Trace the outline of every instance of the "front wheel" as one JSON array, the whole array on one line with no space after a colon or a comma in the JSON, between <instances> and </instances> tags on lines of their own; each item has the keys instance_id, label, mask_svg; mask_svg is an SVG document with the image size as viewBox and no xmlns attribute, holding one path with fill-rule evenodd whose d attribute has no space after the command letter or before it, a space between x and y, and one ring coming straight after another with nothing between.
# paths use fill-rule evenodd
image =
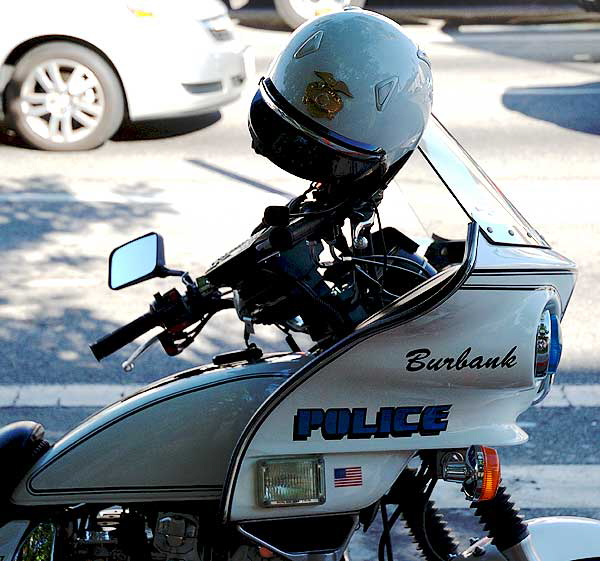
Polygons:
<instances>
[{"instance_id":1,"label":"front wheel","mask_svg":"<svg viewBox=\"0 0 600 561\"><path fill-rule=\"evenodd\" d=\"M287 25L294 29L298 27L311 18L328 13L341 10L350 5L361 7L365 5L366 0L274 0L275 7L279 15Z\"/></svg>"},{"instance_id":2,"label":"front wheel","mask_svg":"<svg viewBox=\"0 0 600 561\"><path fill-rule=\"evenodd\" d=\"M57 151L88 150L101 145L116 132L123 120L125 111L125 101L120 82L111 66L97 53L83 46L67 42L57 41L43 44L30 50L17 62L14 74L6 92L8 122L23 139L34 148Z\"/></svg>"}]
</instances>

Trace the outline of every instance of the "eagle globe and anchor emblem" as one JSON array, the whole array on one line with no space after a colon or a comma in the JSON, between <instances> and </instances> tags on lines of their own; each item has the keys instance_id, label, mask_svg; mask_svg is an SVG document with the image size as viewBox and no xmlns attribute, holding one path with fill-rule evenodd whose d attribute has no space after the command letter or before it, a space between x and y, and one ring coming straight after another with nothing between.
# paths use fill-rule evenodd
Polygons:
<instances>
[{"instance_id":1,"label":"eagle globe and anchor emblem","mask_svg":"<svg viewBox=\"0 0 600 561\"><path fill-rule=\"evenodd\" d=\"M341 93L351 98L353 97L346 83L340 80L336 80L332 73L326 72L315 71L315 74L322 80L312 82L307 85L302 101L307 107L310 114L314 117L332 119L342 110L344 106L343 101L339 94Z\"/></svg>"}]
</instances>

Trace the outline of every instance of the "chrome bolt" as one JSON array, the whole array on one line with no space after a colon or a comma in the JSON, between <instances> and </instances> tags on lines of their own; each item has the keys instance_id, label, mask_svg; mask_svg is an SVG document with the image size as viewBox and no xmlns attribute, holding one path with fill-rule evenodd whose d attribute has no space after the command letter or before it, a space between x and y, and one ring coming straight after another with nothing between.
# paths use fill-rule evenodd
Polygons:
<instances>
[{"instance_id":1,"label":"chrome bolt","mask_svg":"<svg viewBox=\"0 0 600 561\"><path fill-rule=\"evenodd\" d=\"M359 236L359 237L355 239L353 245L355 249L362 250L366 249L368 246L368 242L367 238L363 236Z\"/></svg>"}]
</instances>

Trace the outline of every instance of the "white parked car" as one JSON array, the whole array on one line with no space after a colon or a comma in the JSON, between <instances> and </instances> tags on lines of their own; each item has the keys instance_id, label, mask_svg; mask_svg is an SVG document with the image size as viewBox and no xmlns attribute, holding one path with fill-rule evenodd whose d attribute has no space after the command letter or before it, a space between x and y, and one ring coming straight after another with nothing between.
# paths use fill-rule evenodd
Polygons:
<instances>
[{"instance_id":1,"label":"white parked car","mask_svg":"<svg viewBox=\"0 0 600 561\"><path fill-rule=\"evenodd\" d=\"M221 0L105 0L93 2L89 0L23 0L3 6L0 40L0 108L8 124L30 145L45 150L84 150L99 146L115 133L125 118L133 121L211 112L238 98L245 82L253 70L253 54L237 40L226 7Z\"/></svg>"}]
</instances>

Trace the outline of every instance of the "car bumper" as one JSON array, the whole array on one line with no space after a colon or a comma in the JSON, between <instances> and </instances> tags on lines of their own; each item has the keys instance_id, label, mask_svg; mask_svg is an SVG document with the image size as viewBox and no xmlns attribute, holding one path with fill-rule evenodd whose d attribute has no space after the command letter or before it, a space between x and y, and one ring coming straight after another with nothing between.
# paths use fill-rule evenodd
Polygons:
<instances>
[{"instance_id":1,"label":"car bumper","mask_svg":"<svg viewBox=\"0 0 600 561\"><path fill-rule=\"evenodd\" d=\"M219 70L218 76L203 75L189 76L178 82L165 83L159 88L154 89L153 96L156 102L129 113L132 121L208 113L216 110L238 99L248 81L252 79L255 73L254 51L251 47L247 47L240 52L216 57L214 63Z\"/></svg>"},{"instance_id":2,"label":"car bumper","mask_svg":"<svg viewBox=\"0 0 600 561\"><path fill-rule=\"evenodd\" d=\"M222 41L216 40L204 30L200 22L189 22L184 26L180 21L178 26L172 26L170 32L168 26L164 24L153 32L149 30L147 37L154 37L158 33L167 39L151 46L151 41L146 41L146 48L142 49L144 56L129 63L126 75L122 77L128 102L129 118L133 121L207 113L215 110L238 99L248 81L253 79L255 72L255 60L253 48L244 45L234 38Z\"/></svg>"}]
</instances>

